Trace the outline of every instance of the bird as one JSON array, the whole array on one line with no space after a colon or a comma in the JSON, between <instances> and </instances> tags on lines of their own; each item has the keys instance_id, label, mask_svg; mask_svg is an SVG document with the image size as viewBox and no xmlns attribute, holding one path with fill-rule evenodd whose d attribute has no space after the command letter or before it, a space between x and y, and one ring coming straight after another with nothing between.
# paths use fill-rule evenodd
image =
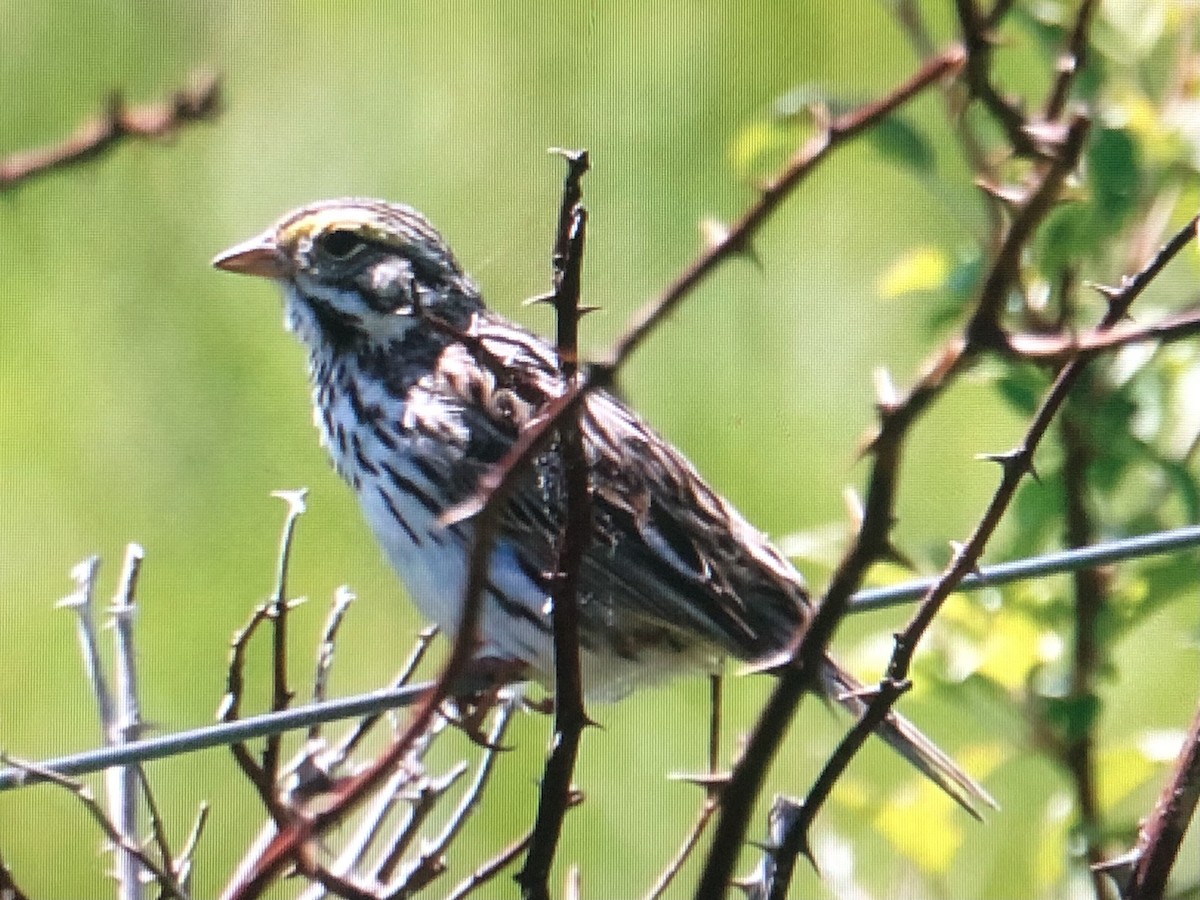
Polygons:
<instances>
[{"instance_id":1,"label":"bird","mask_svg":"<svg viewBox=\"0 0 1200 900\"><path fill-rule=\"evenodd\" d=\"M490 309L440 233L416 208L380 199L344 198L316 202L291 211L257 235L217 255L212 265L227 272L268 278L283 288L285 325L307 349L315 423L335 469L356 493L367 522L418 609L451 636L459 621L473 530L472 520L446 514L475 495L481 476L503 457L546 406L570 387L554 345ZM677 674L715 671L727 658L753 663L780 655L812 616L813 606L803 577L776 547L702 477L693 464L614 392L595 388L581 402L579 424L592 507L591 533L579 572L577 596L582 683L588 700L617 700L636 687ZM565 515L565 483L561 452L552 446L535 457L503 507L489 564L479 628L477 658L501 662L550 687L554 677L550 592ZM996 805L985 789L906 719L893 711L876 733L974 816L977 802ZM866 707L861 683L827 656L819 689L857 715Z\"/></svg>"}]
</instances>

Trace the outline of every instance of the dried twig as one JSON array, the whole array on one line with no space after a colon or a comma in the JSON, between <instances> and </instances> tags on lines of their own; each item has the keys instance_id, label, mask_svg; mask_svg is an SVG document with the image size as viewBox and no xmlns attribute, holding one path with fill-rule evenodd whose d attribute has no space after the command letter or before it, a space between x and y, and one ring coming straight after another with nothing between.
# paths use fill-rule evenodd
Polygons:
<instances>
[{"instance_id":1,"label":"dried twig","mask_svg":"<svg viewBox=\"0 0 1200 900\"><path fill-rule=\"evenodd\" d=\"M114 657L115 679L113 721L107 723L106 732L108 743L123 744L140 737L141 717L137 686L133 623L136 613L135 590L145 552L138 544L129 544L127 550L118 590L109 611L114 623L115 649ZM130 843L140 843L138 820L139 779L148 798L153 798L144 774L130 765L107 770L105 774L107 802L112 823ZM121 900L138 900L142 897L141 868L136 857L124 850L117 852L117 878ZM168 854L164 859L169 870L172 864Z\"/></svg>"},{"instance_id":2,"label":"dried twig","mask_svg":"<svg viewBox=\"0 0 1200 900\"><path fill-rule=\"evenodd\" d=\"M0 759L9 765L26 770L40 781L58 786L72 793L102 830L109 841L136 859L140 866L153 875L165 898L180 900L189 900L189 895L172 872L162 865L143 849L139 842L126 836L104 811L96 800L91 790L84 784L49 770L41 769L32 763L0 754Z\"/></svg>"},{"instance_id":3,"label":"dried twig","mask_svg":"<svg viewBox=\"0 0 1200 900\"><path fill-rule=\"evenodd\" d=\"M60 143L40 148L12 153L0 161L0 191L9 189L33 177L94 159L111 150L125 138L156 139L171 136L190 124L211 119L220 111L220 79L211 73L199 72L193 75L191 86L175 92L168 101L137 106L127 106L119 93L114 92L110 97L104 114L83 124L69 137Z\"/></svg>"}]
</instances>

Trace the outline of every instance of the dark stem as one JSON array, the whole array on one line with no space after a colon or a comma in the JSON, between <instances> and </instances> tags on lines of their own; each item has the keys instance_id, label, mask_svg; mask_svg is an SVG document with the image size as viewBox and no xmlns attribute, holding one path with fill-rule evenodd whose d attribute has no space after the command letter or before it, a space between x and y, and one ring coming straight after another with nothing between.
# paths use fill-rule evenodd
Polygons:
<instances>
[{"instance_id":1,"label":"dark stem","mask_svg":"<svg viewBox=\"0 0 1200 900\"><path fill-rule=\"evenodd\" d=\"M584 707L580 663L578 590L583 561L593 533L590 474L583 446L580 405L559 431L560 456L565 484L565 522L550 592L555 660L555 709L552 748L544 770L536 817L525 865L515 877L524 897L538 900L549 899L549 877L571 795L571 783L583 728L589 723ZM564 152L568 165L553 259L554 304L557 312L558 351L568 384L576 380L581 277L587 214L582 205L581 180L589 165L586 151Z\"/></svg>"},{"instance_id":2,"label":"dark stem","mask_svg":"<svg viewBox=\"0 0 1200 900\"><path fill-rule=\"evenodd\" d=\"M1126 896L1131 900L1160 900L1164 896L1168 880L1189 824L1193 820L1200 797L1200 707L1198 707L1171 778L1164 787L1149 818L1141 826L1136 847L1137 858Z\"/></svg>"},{"instance_id":3,"label":"dark stem","mask_svg":"<svg viewBox=\"0 0 1200 900\"><path fill-rule=\"evenodd\" d=\"M1088 471L1093 461L1093 437L1088 434L1083 404L1070 403L1059 426L1066 455L1063 466L1067 547L1073 549L1089 546L1095 539L1095 529L1088 503ZM1075 636L1068 702L1084 704L1095 700L1095 680L1101 661L1101 648L1098 642L1097 624L1107 599L1108 583L1101 570L1089 568L1075 571L1072 576L1075 599ZM1103 860L1099 839L1101 823L1096 787L1094 722L1079 733L1070 735L1061 750L1062 759L1073 780L1080 823L1082 827L1089 867L1093 867ZM1108 877L1092 869L1093 887L1097 900L1116 900Z\"/></svg>"}]
</instances>

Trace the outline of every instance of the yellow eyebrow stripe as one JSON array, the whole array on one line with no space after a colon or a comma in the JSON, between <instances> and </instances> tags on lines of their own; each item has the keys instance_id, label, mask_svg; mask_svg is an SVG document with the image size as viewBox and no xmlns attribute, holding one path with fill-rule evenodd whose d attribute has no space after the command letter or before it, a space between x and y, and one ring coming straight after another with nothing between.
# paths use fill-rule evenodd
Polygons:
<instances>
[{"instance_id":1,"label":"yellow eyebrow stripe","mask_svg":"<svg viewBox=\"0 0 1200 900\"><path fill-rule=\"evenodd\" d=\"M343 207L317 210L287 225L279 234L279 243L294 247L306 238L311 239L334 230L350 231L366 239L385 244L395 244L394 235L380 223L378 216L371 211L352 207Z\"/></svg>"}]
</instances>

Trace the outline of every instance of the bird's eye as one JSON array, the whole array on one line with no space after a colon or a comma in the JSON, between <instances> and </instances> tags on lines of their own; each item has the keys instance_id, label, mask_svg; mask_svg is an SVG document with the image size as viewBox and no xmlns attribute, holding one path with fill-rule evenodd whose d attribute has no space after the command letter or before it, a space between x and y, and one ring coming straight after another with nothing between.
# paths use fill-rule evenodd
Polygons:
<instances>
[{"instance_id":1,"label":"bird's eye","mask_svg":"<svg viewBox=\"0 0 1200 900\"><path fill-rule=\"evenodd\" d=\"M337 229L324 234L318 239L318 248L327 256L336 260L346 260L365 245L356 233L347 230Z\"/></svg>"}]
</instances>

